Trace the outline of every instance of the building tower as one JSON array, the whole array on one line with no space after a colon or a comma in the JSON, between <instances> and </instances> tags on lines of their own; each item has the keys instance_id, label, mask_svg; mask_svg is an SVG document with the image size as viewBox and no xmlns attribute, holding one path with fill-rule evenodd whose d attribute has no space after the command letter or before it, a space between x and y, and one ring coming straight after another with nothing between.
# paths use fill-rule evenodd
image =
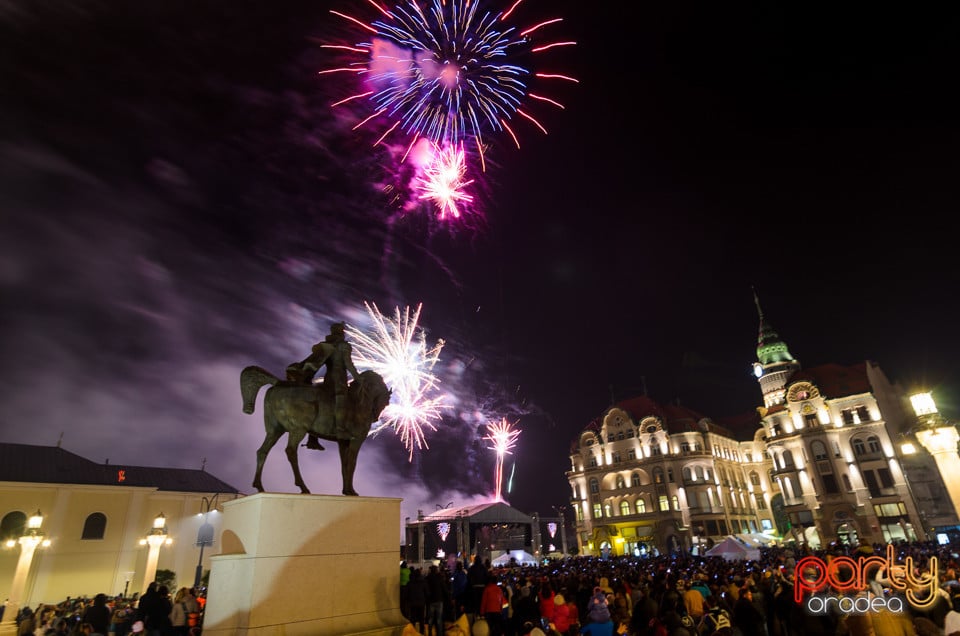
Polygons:
<instances>
[{"instance_id":1,"label":"building tower","mask_svg":"<svg viewBox=\"0 0 960 636\"><path fill-rule=\"evenodd\" d=\"M800 364L790 353L786 344L770 324L766 321L757 295L754 290L754 298L760 319L757 352L758 361L753 364L754 373L760 385L764 400L764 406L768 408L785 402L786 394L785 388L789 380L800 368Z\"/></svg>"}]
</instances>

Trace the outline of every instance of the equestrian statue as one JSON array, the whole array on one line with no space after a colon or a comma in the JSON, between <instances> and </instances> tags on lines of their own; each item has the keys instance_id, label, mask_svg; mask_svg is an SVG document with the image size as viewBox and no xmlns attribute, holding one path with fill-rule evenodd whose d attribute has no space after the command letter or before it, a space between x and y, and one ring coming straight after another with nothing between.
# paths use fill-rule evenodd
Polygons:
<instances>
[{"instance_id":1,"label":"equestrian statue","mask_svg":"<svg viewBox=\"0 0 960 636\"><path fill-rule=\"evenodd\" d=\"M341 466L343 495L358 495L352 486L359 450L371 428L390 401L391 393L381 376L371 369L358 374L350 358L350 347L343 339L343 323L334 323L325 342L314 346L312 354L302 362L287 367L287 377L284 381L258 366L248 366L241 373L241 389L244 413L250 414L254 412L256 398L262 386L271 385L264 397L265 438L257 453L257 464L253 487L263 493L262 471L267 455L283 434L287 434L286 454L295 478L295 483L303 493L309 493L299 470L298 449L305 436L310 436L309 448L323 450L318 438L338 443ZM319 367L325 365L329 371L323 382L315 383L311 380ZM353 377L353 383L346 383L347 368ZM332 372L344 377L330 378Z\"/></svg>"}]
</instances>

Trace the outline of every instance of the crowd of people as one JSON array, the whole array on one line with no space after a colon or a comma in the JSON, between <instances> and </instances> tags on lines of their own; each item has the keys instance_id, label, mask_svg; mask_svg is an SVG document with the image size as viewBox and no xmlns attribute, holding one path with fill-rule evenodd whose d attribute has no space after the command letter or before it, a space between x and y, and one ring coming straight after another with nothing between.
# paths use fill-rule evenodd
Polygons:
<instances>
[{"instance_id":1,"label":"crowd of people","mask_svg":"<svg viewBox=\"0 0 960 636\"><path fill-rule=\"evenodd\" d=\"M422 570L401 564L401 610L416 632L425 636L475 633L474 624L484 622L479 631L494 636L613 636L833 636L960 636L960 557L955 546L918 542L895 544L893 569L879 565L887 556L887 545L833 546L823 550L775 548L761 549L761 559L732 561L682 554L647 557L576 557L533 566L514 563L498 567L476 557L469 561L442 562ZM874 557L861 586L855 566L861 557ZM913 569L908 580L904 576L908 556ZM804 603L813 593L821 595L815 604ZM820 568L804 557L819 557ZM800 578L801 601L794 596ZM832 577L823 576L829 567L835 568Z\"/></svg>"},{"instance_id":2,"label":"crowd of people","mask_svg":"<svg viewBox=\"0 0 960 636\"><path fill-rule=\"evenodd\" d=\"M86 597L68 598L56 605L42 604L35 608L23 607L17 618L17 636L123 636L139 634L146 636L199 636L202 624L202 614L206 599L192 588L182 587L172 596L166 586L152 582L142 596L135 595L129 599L122 596L110 597L101 593L91 599Z\"/></svg>"}]
</instances>

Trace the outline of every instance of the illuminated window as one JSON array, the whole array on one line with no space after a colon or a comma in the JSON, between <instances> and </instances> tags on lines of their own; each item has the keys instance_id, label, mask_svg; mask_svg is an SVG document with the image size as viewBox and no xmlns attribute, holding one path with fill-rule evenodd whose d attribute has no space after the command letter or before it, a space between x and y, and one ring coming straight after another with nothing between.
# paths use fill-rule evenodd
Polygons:
<instances>
[{"instance_id":1,"label":"illuminated window","mask_svg":"<svg viewBox=\"0 0 960 636\"><path fill-rule=\"evenodd\" d=\"M610 504L609 503L604 505L604 512L607 518L614 516L612 514L612 509Z\"/></svg>"},{"instance_id":2,"label":"illuminated window","mask_svg":"<svg viewBox=\"0 0 960 636\"><path fill-rule=\"evenodd\" d=\"M104 538L107 518L103 513L91 513L86 519L83 527L81 540L99 540Z\"/></svg>"},{"instance_id":3,"label":"illuminated window","mask_svg":"<svg viewBox=\"0 0 960 636\"><path fill-rule=\"evenodd\" d=\"M658 467L653 470L653 478L655 483L660 484L664 482L664 474L662 468Z\"/></svg>"},{"instance_id":4,"label":"illuminated window","mask_svg":"<svg viewBox=\"0 0 960 636\"><path fill-rule=\"evenodd\" d=\"M638 498L635 503L636 512L639 514L642 514L646 512L646 507L644 498Z\"/></svg>"},{"instance_id":5,"label":"illuminated window","mask_svg":"<svg viewBox=\"0 0 960 636\"><path fill-rule=\"evenodd\" d=\"M630 513L630 507L628 501L621 501L620 506L620 512L621 516L628 516Z\"/></svg>"},{"instance_id":6,"label":"illuminated window","mask_svg":"<svg viewBox=\"0 0 960 636\"><path fill-rule=\"evenodd\" d=\"M668 497L665 495L661 495L659 498L659 505L660 511L669 511L670 507Z\"/></svg>"},{"instance_id":7,"label":"illuminated window","mask_svg":"<svg viewBox=\"0 0 960 636\"><path fill-rule=\"evenodd\" d=\"M594 504L593 505L593 514L594 518L598 518L596 519L602 518L602 508L600 503L596 503Z\"/></svg>"},{"instance_id":8,"label":"illuminated window","mask_svg":"<svg viewBox=\"0 0 960 636\"><path fill-rule=\"evenodd\" d=\"M671 499L673 510L678 511L680 510L679 499L677 495L672 495Z\"/></svg>"}]
</instances>

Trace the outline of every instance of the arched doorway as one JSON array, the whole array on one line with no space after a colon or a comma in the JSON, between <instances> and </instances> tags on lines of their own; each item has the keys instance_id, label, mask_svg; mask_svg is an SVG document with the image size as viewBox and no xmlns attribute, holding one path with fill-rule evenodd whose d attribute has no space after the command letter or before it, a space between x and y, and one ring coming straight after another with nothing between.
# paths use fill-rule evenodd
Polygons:
<instances>
[{"instance_id":1,"label":"arched doorway","mask_svg":"<svg viewBox=\"0 0 960 636\"><path fill-rule=\"evenodd\" d=\"M859 539L856 527L850 523L846 522L841 524L837 528L837 540L843 545L855 545L859 543Z\"/></svg>"}]
</instances>

